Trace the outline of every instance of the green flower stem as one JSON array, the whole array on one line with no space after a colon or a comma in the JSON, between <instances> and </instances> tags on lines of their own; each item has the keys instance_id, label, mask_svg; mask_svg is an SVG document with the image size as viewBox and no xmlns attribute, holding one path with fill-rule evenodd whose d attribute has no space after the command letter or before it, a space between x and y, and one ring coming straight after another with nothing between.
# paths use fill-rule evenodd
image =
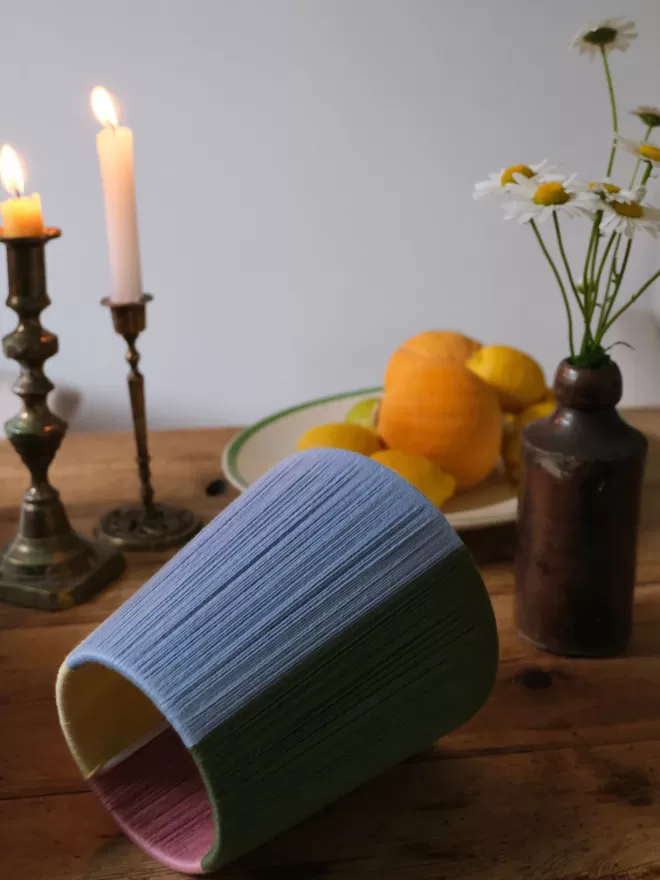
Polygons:
<instances>
[{"instance_id":1,"label":"green flower stem","mask_svg":"<svg viewBox=\"0 0 660 880\"><path fill-rule=\"evenodd\" d=\"M638 158L636 162L631 180L628 188L631 189L634 185L641 162L641 158ZM647 142L649 138L653 128L653 126L649 125L646 130L643 141Z\"/></svg>"},{"instance_id":2,"label":"green flower stem","mask_svg":"<svg viewBox=\"0 0 660 880\"><path fill-rule=\"evenodd\" d=\"M600 243L600 225L604 212L600 210L595 213L594 222L596 229L596 235L591 257L591 266L588 272L590 290L593 296L593 302L590 317L595 307L595 302L597 297L598 291L595 285L596 266L597 262Z\"/></svg>"},{"instance_id":3,"label":"green flower stem","mask_svg":"<svg viewBox=\"0 0 660 880\"><path fill-rule=\"evenodd\" d=\"M623 236L619 233L617 239L612 257L608 282L606 293L607 295L609 293L609 289L612 281L617 275L617 267L618 253L619 249Z\"/></svg>"},{"instance_id":4,"label":"green flower stem","mask_svg":"<svg viewBox=\"0 0 660 880\"><path fill-rule=\"evenodd\" d=\"M602 275L608 257L615 240L617 237L617 233L613 232L610 236L600 262L597 273L592 273L592 277L593 297L588 317L588 325L587 327L588 335L597 347L604 313L608 305L608 297L610 284L612 276L612 266L615 264L619 241L617 242L610 270L608 284L600 308L600 313L597 324L595 334L591 333L591 324L598 300ZM585 354L586 344L586 340L581 353Z\"/></svg>"},{"instance_id":5,"label":"green flower stem","mask_svg":"<svg viewBox=\"0 0 660 880\"><path fill-rule=\"evenodd\" d=\"M583 283L587 283L592 250L598 237L599 225L600 221L595 214L588 245L583 274Z\"/></svg>"},{"instance_id":6,"label":"green flower stem","mask_svg":"<svg viewBox=\"0 0 660 880\"><path fill-rule=\"evenodd\" d=\"M596 277L595 285L597 292L599 290L602 275L606 261L617 234L616 232L613 232L609 239L602 257Z\"/></svg>"},{"instance_id":7,"label":"green flower stem","mask_svg":"<svg viewBox=\"0 0 660 880\"><path fill-rule=\"evenodd\" d=\"M587 267L586 275L587 281L588 304L586 316L586 325L585 342L582 353L584 353L589 339L594 339L591 329L591 324L596 307L598 296L598 289L595 282L596 268L600 243L600 233L599 229L603 214L603 210L598 210L594 217L594 235L593 246L591 252L591 265Z\"/></svg>"},{"instance_id":8,"label":"green flower stem","mask_svg":"<svg viewBox=\"0 0 660 880\"><path fill-rule=\"evenodd\" d=\"M611 108L613 133L614 135L606 174L609 178L612 172L617 145L616 138L618 134L618 119L613 85L606 49L601 44L600 49L604 67L607 83Z\"/></svg>"},{"instance_id":9,"label":"green flower stem","mask_svg":"<svg viewBox=\"0 0 660 880\"><path fill-rule=\"evenodd\" d=\"M549 264L559 286L563 299L567 317L569 336L569 342L571 357L575 356L572 315L568 298L565 287L560 274L549 252L534 220L530 220L530 225Z\"/></svg>"},{"instance_id":10,"label":"green flower stem","mask_svg":"<svg viewBox=\"0 0 660 880\"><path fill-rule=\"evenodd\" d=\"M616 237L616 241L610 264L607 283L601 306L601 311L596 329L596 340L601 340L604 334L604 327L608 316L612 307L613 297L609 296L613 283L616 288L616 284L619 279L619 275L617 271L618 252L623 236L619 233L613 233Z\"/></svg>"},{"instance_id":11,"label":"green flower stem","mask_svg":"<svg viewBox=\"0 0 660 880\"><path fill-rule=\"evenodd\" d=\"M599 322L597 333L601 332L601 326L605 324L603 318L609 313L610 301L610 290L613 284L616 280L618 276L617 269L618 253L623 235L618 234L612 257L608 275L607 285L605 291L603 299L603 305Z\"/></svg>"},{"instance_id":12,"label":"green flower stem","mask_svg":"<svg viewBox=\"0 0 660 880\"><path fill-rule=\"evenodd\" d=\"M633 295L629 301L616 312L608 322L604 332L606 332L626 310L632 306L642 295L660 276L660 269L655 274L651 276L645 284Z\"/></svg>"},{"instance_id":13,"label":"green flower stem","mask_svg":"<svg viewBox=\"0 0 660 880\"><path fill-rule=\"evenodd\" d=\"M584 308L583 313L585 320L585 336L584 334L581 350L581 355L585 354L590 336L590 319L591 304L590 299L592 290L590 280L589 269L593 250L598 240L600 218L595 215L588 244L584 267L582 280L584 292Z\"/></svg>"},{"instance_id":14,"label":"green flower stem","mask_svg":"<svg viewBox=\"0 0 660 880\"><path fill-rule=\"evenodd\" d=\"M570 264L567 257L564 246L558 217L556 212L553 212L553 221L556 233L557 241L559 250L566 272L569 282L577 301L580 310L584 313L582 302L580 300L578 291L571 271Z\"/></svg>"},{"instance_id":15,"label":"green flower stem","mask_svg":"<svg viewBox=\"0 0 660 880\"><path fill-rule=\"evenodd\" d=\"M652 167L653 167L651 162L646 162L647 166L640 182L640 186L644 186L648 180L652 171Z\"/></svg>"},{"instance_id":16,"label":"green flower stem","mask_svg":"<svg viewBox=\"0 0 660 880\"><path fill-rule=\"evenodd\" d=\"M609 328L620 314L632 303L630 302L622 309L610 320L610 315L620 290L627 266L633 240L631 237L627 243L620 271L616 274L616 278L613 291L606 308L604 306L601 316L597 333L597 342L600 344Z\"/></svg>"}]
</instances>

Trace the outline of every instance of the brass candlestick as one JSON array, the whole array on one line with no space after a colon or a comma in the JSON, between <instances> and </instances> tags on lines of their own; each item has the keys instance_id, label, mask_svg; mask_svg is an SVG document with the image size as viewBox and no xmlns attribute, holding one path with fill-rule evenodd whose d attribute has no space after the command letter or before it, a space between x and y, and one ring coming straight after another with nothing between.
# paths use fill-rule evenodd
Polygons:
<instances>
[{"instance_id":1,"label":"brass candlestick","mask_svg":"<svg viewBox=\"0 0 660 880\"><path fill-rule=\"evenodd\" d=\"M52 610L67 608L82 601L116 579L123 571L125 564L119 551L77 534L71 527L57 490L48 482L48 470L66 432L67 424L48 409L47 396L54 387L43 371L43 363L58 352L58 338L40 325L40 313L51 304L47 294L45 270L45 243L61 235L59 229L49 228L39 237L23 238L5 237L0 227L0 240L6 245L9 289L7 305L17 313L19 321L15 331L3 338L3 349L6 356L17 361L22 369L12 390L24 401L21 411L6 423L5 428L9 439L29 470L31 483L23 498L17 533L4 550L0 562L0 599L13 604Z\"/></svg>"},{"instance_id":2,"label":"brass candlestick","mask_svg":"<svg viewBox=\"0 0 660 880\"><path fill-rule=\"evenodd\" d=\"M141 504L129 503L113 509L102 517L97 531L99 538L125 550L162 550L181 546L201 529L203 523L193 512L186 508L155 502L150 473L150 458L148 450L144 382L144 378L138 367L140 356L135 345L138 335L146 328L146 304L154 298L145 293L138 303L116 304L105 298L101 303L111 309L114 330L125 339L128 347L126 358L130 366L128 381L137 454L137 459L141 490Z\"/></svg>"}]
</instances>

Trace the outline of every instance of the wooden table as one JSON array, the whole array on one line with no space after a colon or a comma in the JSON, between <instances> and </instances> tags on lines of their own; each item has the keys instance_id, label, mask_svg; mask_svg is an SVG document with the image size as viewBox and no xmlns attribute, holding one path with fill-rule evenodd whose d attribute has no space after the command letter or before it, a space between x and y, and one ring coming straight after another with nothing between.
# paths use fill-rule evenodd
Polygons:
<instances>
[{"instance_id":1,"label":"wooden table","mask_svg":"<svg viewBox=\"0 0 660 880\"><path fill-rule=\"evenodd\" d=\"M453 880L460 878L531 878L535 880L660 878L660 411L638 411L633 420L652 435L643 510L634 641L629 657L607 661L570 661L538 653L517 639L512 626L512 528L490 530L470 536L468 541L482 569L496 611L501 641L501 660L497 684L488 705L465 727L222 872L234 880L309 880L335 877L350 880ZM83 784L60 735L53 696L55 671L68 651L166 561L167 554L132 555L124 578L91 602L67 612L47 613L0 606L0 876L9 880L125 880L146 880L176 876L146 857L123 837ZM124 434L68 437L52 472L74 525L88 532L106 507L135 495L132 438ZM210 519L232 496L207 497L204 487L218 475L219 455L229 429L152 434L152 453L158 498L185 502ZM0 540L11 534L25 474L5 442L0 445Z\"/></svg>"}]
</instances>

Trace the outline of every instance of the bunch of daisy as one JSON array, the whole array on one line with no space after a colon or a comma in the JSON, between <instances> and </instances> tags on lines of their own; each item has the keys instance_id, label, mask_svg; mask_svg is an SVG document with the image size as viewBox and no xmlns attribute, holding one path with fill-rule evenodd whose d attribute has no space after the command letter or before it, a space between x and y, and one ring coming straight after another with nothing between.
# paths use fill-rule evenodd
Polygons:
<instances>
[{"instance_id":1,"label":"bunch of daisy","mask_svg":"<svg viewBox=\"0 0 660 880\"><path fill-rule=\"evenodd\" d=\"M609 358L603 339L618 318L639 299L660 275L659 269L636 291L623 293L623 283L635 235L640 230L657 237L660 232L660 210L646 203L646 185L655 168L660 166L660 147L651 141L654 130L660 128L660 108L644 105L630 111L646 128L640 140L620 136L616 102L608 55L614 50L626 51L637 36L633 22L612 18L581 30L569 44L591 59L598 56L602 60L610 103L613 133L605 176L586 183L575 174L563 174L545 160L537 164L519 164L504 168L475 185L473 196L476 200L495 193L503 197L504 217L529 225L558 284L567 314L571 362L579 366L598 367ZM580 261L579 269L572 267L565 250L561 222L573 218L586 219L590 225L584 262ZM619 149L637 158L626 186L613 178L615 161ZM576 346L571 300L575 302L582 319L582 337ZM539 226L549 222L553 228L549 235L555 239L554 256Z\"/></svg>"}]
</instances>

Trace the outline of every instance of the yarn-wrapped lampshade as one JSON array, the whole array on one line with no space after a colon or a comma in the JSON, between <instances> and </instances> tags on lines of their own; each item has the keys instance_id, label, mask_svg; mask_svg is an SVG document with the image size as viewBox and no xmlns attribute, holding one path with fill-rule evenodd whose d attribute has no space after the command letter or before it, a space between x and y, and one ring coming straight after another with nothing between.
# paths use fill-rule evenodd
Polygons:
<instances>
[{"instance_id":1,"label":"yarn-wrapped lampshade","mask_svg":"<svg viewBox=\"0 0 660 880\"><path fill-rule=\"evenodd\" d=\"M94 791L129 837L168 867L188 873L210 872L287 828L466 721L485 701L493 683L497 661L497 636L491 605L476 567L460 539L435 507L399 475L367 458L340 450L316 449L293 456L277 466L225 510L130 599L72 652L60 669L56 692L61 724L74 758Z\"/></svg>"}]
</instances>

